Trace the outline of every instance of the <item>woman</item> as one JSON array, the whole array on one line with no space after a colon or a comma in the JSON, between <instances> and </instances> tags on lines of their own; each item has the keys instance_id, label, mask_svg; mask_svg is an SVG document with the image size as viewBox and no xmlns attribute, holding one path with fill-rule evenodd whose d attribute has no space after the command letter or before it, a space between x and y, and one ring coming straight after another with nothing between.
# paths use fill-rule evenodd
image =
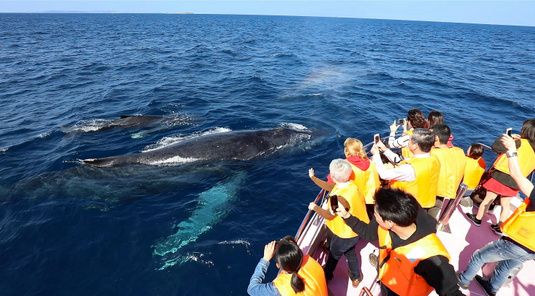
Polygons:
<instances>
[{"instance_id":1,"label":"woman","mask_svg":"<svg viewBox=\"0 0 535 296\"><path fill-rule=\"evenodd\" d=\"M488 192L479 207L477 214L466 213L467 216L475 226L481 226L481 220L483 216L487 211L490 205L498 195L502 196L500 200L501 212L498 224L492 224L490 228L498 234L502 234L500 227L510 215L510 199L518 194L519 188L514 179L510 176L510 172L508 166L507 157L512 157L508 153L502 142L500 137L492 144L492 149L500 154L494 164L495 171L492 173L492 177L483 186ZM514 153L518 158L520 165L521 172L525 177L535 169L535 119L524 121L520 136L516 135L514 136L518 151Z\"/></svg>"},{"instance_id":2,"label":"woman","mask_svg":"<svg viewBox=\"0 0 535 296\"><path fill-rule=\"evenodd\" d=\"M431 130L435 125L441 124L445 124L444 121L444 117L442 113L436 110L431 110L427 118L428 126ZM452 134L451 134L449 139L447 143L447 147L452 148L453 146L452 141L454 138Z\"/></svg>"},{"instance_id":3,"label":"woman","mask_svg":"<svg viewBox=\"0 0 535 296\"><path fill-rule=\"evenodd\" d=\"M404 133L400 137L396 139L395 136L396 132L399 127L400 126L396 124L396 120L390 127L390 134L388 144L390 148L401 148L403 158L406 159L411 158L412 154L408 148L408 143L414 129L417 128L428 128L428 124L426 119L424 115L420 110L416 109L412 109L408 111L407 119L405 119L403 125ZM407 124L410 129L407 131Z\"/></svg>"},{"instance_id":4,"label":"woman","mask_svg":"<svg viewBox=\"0 0 535 296\"><path fill-rule=\"evenodd\" d=\"M249 295L254 296L280 295L283 296L300 294L306 296L311 295L328 296L327 286L323 269L313 258L308 255L304 256L294 238L290 236L286 236L278 242L273 241L264 246L264 255L256 267L247 290ZM281 269L279 274L276 279L269 283L262 283L269 265L269 261L275 255L276 266Z\"/></svg>"},{"instance_id":5,"label":"woman","mask_svg":"<svg viewBox=\"0 0 535 296\"><path fill-rule=\"evenodd\" d=\"M477 143L472 143L467 151L466 156L467 163L465 167L463 182L468 187L464 195L465 196L470 196L473 191L479 183L484 172L486 168L486 163L482 156L484 152L484 148L481 144Z\"/></svg>"}]
</instances>

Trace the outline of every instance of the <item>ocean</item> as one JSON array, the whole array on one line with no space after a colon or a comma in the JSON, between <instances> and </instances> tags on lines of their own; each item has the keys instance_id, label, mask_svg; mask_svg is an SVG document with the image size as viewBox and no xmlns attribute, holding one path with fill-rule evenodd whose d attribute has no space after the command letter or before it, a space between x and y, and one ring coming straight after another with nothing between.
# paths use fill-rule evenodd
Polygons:
<instances>
[{"instance_id":1,"label":"ocean","mask_svg":"<svg viewBox=\"0 0 535 296\"><path fill-rule=\"evenodd\" d=\"M441 110L454 135L453 143L465 149L474 141L489 145L509 127L519 134L523 121L535 115L535 27L527 27L361 19L269 16L141 14L0 14L0 290L2 295L246 295L247 284L267 242L295 233L319 189L308 179L308 169L313 167L320 178L327 174L330 160L343 157L343 141L350 136L369 144L376 132L387 137L392 120L405 117L409 109ZM288 127L323 131L323 135L292 148L244 161L189 162L179 161L156 165L131 165L109 168L96 168L81 164L81 159L138 153L207 135L244 130L266 129ZM112 125L121 115L161 115L165 120L132 127ZM277 273L273 264L266 278L272 280ZM484 152L488 164L493 162L494 152Z\"/></svg>"}]
</instances>

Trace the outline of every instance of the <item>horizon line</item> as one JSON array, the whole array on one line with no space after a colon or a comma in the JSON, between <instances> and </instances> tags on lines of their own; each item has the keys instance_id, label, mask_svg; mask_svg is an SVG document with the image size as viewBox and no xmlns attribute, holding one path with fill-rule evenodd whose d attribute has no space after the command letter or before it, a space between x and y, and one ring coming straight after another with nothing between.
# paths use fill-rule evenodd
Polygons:
<instances>
[{"instance_id":1,"label":"horizon line","mask_svg":"<svg viewBox=\"0 0 535 296\"><path fill-rule=\"evenodd\" d=\"M31 12L4 12L0 11L0 14L157 14L180 15L220 15L253 16L270 16L293 17L305 17L328 18L336 18L357 19L374 20L397 21L424 22L440 23L461 24L480 25L503 26L526 27L535 27L535 25L508 24L490 23L464 22L443 21L433 20L407 19L399 19L377 18L364 17L344 16L327 16L305 15L268 14L239 14L241 13L230 14L220 13L222 14L210 13L180 12L131 12L109 11L53 11Z\"/></svg>"}]
</instances>

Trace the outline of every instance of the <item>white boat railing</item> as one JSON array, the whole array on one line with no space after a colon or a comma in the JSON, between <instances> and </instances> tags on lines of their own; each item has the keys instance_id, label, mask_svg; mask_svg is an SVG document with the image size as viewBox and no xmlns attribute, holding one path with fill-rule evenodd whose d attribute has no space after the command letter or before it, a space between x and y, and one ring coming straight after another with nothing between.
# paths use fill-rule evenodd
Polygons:
<instances>
[{"instance_id":1,"label":"white boat railing","mask_svg":"<svg viewBox=\"0 0 535 296\"><path fill-rule=\"evenodd\" d=\"M303 232L310 218L314 212L310 210L309 209L299 228L295 236L296 241L299 241ZM326 190L322 189L318 194L314 201L317 205L321 206L328 193Z\"/></svg>"}]
</instances>

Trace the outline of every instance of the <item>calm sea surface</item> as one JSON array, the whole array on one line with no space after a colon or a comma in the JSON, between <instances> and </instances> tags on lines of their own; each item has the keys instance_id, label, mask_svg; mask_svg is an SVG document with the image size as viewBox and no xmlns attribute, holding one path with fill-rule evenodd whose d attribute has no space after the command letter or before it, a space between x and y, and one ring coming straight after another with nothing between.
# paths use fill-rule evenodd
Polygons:
<instances>
[{"instance_id":1,"label":"calm sea surface","mask_svg":"<svg viewBox=\"0 0 535 296\"><path fill-rule=\"evenodd\" d=\"M535 27L521 27L329 18L202 15L82 14L0 14L0 290L2 295L246 295L247 283L267 241L295 233L318 189L308 178L307 168L314 167L318 175L325 176L331 159L341 157L344 138L355 137L370 143L375 132L387 136L390 123L413 108L442 111L455 136L454 144L466 149L472 141L489 144L509 126L517 133L525 119L535 117ZM327 131L327 135L291 150L243 162L155 166L129 166L117 168L92 168L79 164L80 159L135 153L201 135L245 129L271 128L280 126L295 126ZM147 127L104 129L111 120L127 114L164 115L170 120ZM492 151L485 153L488 162L493 161ZM267 279L276 275L273 267Z\"/></svg>"}]
</instances>

